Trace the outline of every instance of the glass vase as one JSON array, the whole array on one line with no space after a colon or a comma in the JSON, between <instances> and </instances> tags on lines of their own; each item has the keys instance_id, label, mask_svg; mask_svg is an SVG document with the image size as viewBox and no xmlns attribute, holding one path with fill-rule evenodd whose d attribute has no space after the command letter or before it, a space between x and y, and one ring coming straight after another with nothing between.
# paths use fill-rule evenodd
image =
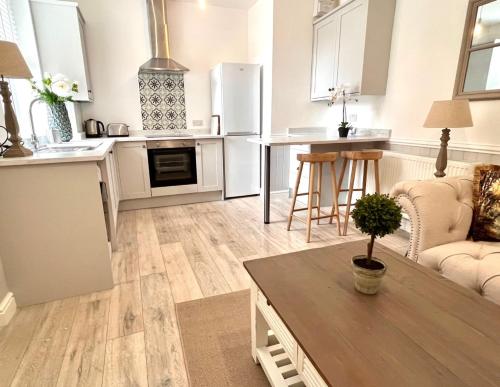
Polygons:
<instances>
[{"instance_id":1,"label":"glass vase","mask_svg":"<svg viewBox=\"0 0 500 387\"><path fill-rule=\"evenodd\" d=\"M55 142L69 142L73 137L71 124L66 106L62 101L61 103L49 104L48 107L48 120L49 128L51 131Z\"/></svg>"}]
</instances>

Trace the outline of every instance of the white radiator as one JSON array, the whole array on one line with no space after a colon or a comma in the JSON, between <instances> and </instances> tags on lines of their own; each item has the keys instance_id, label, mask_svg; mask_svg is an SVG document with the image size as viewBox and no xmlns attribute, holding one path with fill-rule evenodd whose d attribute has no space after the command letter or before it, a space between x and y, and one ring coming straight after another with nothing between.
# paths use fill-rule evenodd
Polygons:
<instances>
[{"instance_id":1,"label":"white radiator","mask_svg":"<svg viewBox=\"0 0 500 387\"><path fill-rule=\"evenodd\" d=\"M425 180L434 179L435 166L436 158L410 155L396 152L384 151L384 155L379 165L380 173L380 178L381 192L388 194L396 183L407 180ZM448 161L448 165L446 171L446 176L455 176L472 175L474 165L466 162ZM374 181L372 163L370 163L368 182L368 192L374 192ZM358 171L360 176L361 170Z\"/></svg>"},{"instance_id":2,"label":"white radiator","mask_svg":"<svg viewBox=\"0 0 500 387\"><path fill-rule=\"evenodd\" d=\"M387 151L384 151L383 157L379 164L381 193L389 194L393 186L400 181L411 180L427 180L434 179L435 166L436 158L417 156ZM447 176L454 176L473 175L474 164L464 162L448 161L447 167L445 171ZM369 171L367 185L367 192L371 193L375 191L373 168L373 163L369 162ZM404 213L401 228L409 233L411 229L408 216ZM356 176L361 176L362 170L358 168ZM358 184L361 184L359 179Z\"/></svg>"}]
</instances>

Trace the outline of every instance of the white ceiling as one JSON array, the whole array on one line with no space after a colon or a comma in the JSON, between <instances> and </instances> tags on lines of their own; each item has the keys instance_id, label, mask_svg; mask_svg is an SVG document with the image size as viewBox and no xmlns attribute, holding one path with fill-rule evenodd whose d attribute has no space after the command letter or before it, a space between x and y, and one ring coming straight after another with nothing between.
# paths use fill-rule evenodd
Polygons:
<instances>
[{"instance_id":1,"label":"white ceiling","mask_svg":"<svg viewBox=\"0 0 500 387\"><path fill-rule=\"evenodd\" d=\"M222 7L231 8L248 9L258 0L206 0L207 5L218 6ZM196 3L199 1L197 0L173 0L171 1L186 2L191 2Z\"/></svg>"}]
</instances>

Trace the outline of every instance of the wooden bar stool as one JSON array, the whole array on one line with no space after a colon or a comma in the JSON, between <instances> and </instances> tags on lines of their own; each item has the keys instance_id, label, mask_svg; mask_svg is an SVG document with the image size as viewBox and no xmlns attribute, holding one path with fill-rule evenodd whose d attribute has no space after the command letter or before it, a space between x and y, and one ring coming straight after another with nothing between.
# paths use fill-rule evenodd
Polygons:
<instances>
[{"instance_id":1,"label":"wooden bar stool","mask_svg":"<svg viewBox=\"0 0 500 387\"><path fill-rule=\"evenodd\" d=\"M342 151L340 156L344 159L342 166L338 187L338 196L342 192L348 192L346 204L341 204L338 206L346 206L346 209L342 235L346 236L350 212L353 191L354 192L362 191L362 196L365 196L366 192L366 188L368 165L369 160L374 162L375 191L378 193L380 192L379 167L379 161L383 156L383 150L369 149L369 150L349 151ZM354 185L358 161L363 161L363 165L362 188L354 188ZM348 189L342 189L342 185L347 166L348 161L351 161L351 170L350 183Z\"/></svg>"},{"instance_id":2,"label":"wooden bar stool","mask_svg":"<svg viewBox=\"0 0 500 387\"><path fill-rule=\"evenodd\" d=\"M304 220L294 215L294 212L303 211L307 211L307 217L305 221L307 230L306 235L306 240L309 244L311 237L311 221L316 220L319 225L321 219L329 218L330 225L335 217L339 236L340 234L340 223L338 203L337 180L336 175L335 162L338 156L338 152L330 152L328 153L320 153L298 154L296 159L300 162L295 184L291 207L289 213L287 230L290 231L291 224L294 217L303 222ZM329 215L321 215L320 202L321 204L321 192L323 168L323 163L329 163L332 180L332 198L333 202L331 211ZM310 170L308 192L304 193L298 193L301 178L304 165L304 163L310 163ZM304 208L295 208L297 197L308 195L308 205ZM315 190L316 164L318 164L317 185L317 190ZM317 209L317 216L313 217L312 214L313 209ZM316 196L316 204L313 206L313 197Z\"/></svg>"}]
</instances>

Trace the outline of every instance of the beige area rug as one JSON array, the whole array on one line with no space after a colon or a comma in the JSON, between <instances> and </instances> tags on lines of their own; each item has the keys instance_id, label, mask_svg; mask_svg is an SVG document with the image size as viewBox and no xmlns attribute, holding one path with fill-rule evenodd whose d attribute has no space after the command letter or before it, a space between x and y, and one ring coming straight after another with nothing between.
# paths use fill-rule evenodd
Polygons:
<instances>
[{"instance_id":1,"label":"beige area rug","mask_svg":"<svg viewBox=\"0 0 500 387\"><path fill-rule=\"evenodd\" d=\"M190 382L192 387L201 387L246 386L251 387L270 386L261 367L255 364L251 356L250 307L250 292L246 290L238 292L182 303L176 305L179 325L187 369Z\"/></svg>"}]
</instances>

